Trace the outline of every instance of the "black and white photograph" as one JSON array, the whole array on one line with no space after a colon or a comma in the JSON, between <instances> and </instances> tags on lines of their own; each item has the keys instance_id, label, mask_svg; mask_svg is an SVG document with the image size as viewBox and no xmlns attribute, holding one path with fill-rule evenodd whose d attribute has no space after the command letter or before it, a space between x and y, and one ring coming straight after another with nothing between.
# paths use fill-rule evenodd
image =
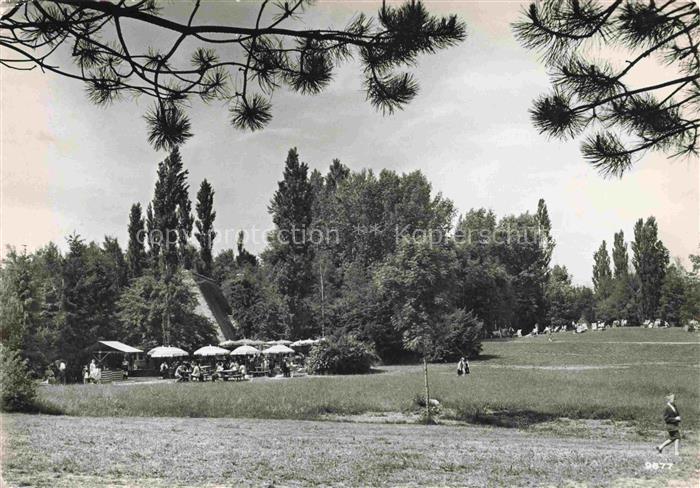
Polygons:
<instances>
[{"instance_id":1,"label":"black and white photograph","mask_svg":"<svg viewBox=\"0 0 700 488\"><path fill-rule=\"evenodd\" d=\"M533 487L700 488L700 3L695 0L0 0L0 487L60 488L309 487Z\"/></svg>"}]
</instances>

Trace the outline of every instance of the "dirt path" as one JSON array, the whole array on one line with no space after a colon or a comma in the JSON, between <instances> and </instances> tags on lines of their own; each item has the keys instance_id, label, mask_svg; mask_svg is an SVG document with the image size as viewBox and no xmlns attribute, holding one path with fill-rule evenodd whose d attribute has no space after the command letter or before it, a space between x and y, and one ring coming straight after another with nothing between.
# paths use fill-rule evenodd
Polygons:
<instances>
[{"instance_id":1,"label":"dirt path","mask_svg":"<svg viewBox=\"0 0 700 488\"><path fill-rule=\"evenodd\" d=\"M631 440L595 440L508 429L473 427L398 425L272 420L155 418L84 418L12 415L3 417L6 448L3 463L3 474L9 486L150 486L314 486L438 485L443 486L632 486L664 486L668 480L688 478L698 466L697 456L688 453L680 458L655 454L650 443ZM697 486L697 480L678 481L674 486ZM654 462L674 463L672 467L647 464Z\"/></svg>"}]
</instances>

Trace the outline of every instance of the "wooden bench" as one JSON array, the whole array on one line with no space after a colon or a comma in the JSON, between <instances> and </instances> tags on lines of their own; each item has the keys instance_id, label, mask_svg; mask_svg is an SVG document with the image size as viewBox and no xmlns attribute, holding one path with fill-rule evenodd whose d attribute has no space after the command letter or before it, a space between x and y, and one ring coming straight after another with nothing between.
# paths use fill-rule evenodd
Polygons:
<instances>
[{"instance_id":1,"label":"wooden bench","mask_svg":"<svg viewBox=\"0 0 700 488\"><path fill-rule=\"evenodd\" d=\"M245 379L244 375L238 371L232 370L226 370L215 373L212 374L218 374L221 380L227 381L231 380L232 381L241 381Z\"/></svg>"}]
</instances>

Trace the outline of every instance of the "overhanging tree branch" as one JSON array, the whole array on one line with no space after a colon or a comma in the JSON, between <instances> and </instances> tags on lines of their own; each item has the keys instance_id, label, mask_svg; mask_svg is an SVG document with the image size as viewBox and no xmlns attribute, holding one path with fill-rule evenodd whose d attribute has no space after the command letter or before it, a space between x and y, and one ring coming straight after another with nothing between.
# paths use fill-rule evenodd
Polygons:
<instances>
[{"instance_id":1,"label":"overhanging tree branch","mask_svg":"<svg viewBox=\"0 0 700 488\"><path fill-rule=\"evenodd\" d=\"M195 20L203 8L198 0L193 2L185 23L174 20L166 8L160 10L154 0L143 0L131 5L122 0L115 3L92 0L48 0L43 2L27 1L16 4L0 17L0 46L20 55L7 58L0 56L3 65L25 70L32 63L42 69L87 83L89 99L99 104L108 104L124 94L145 95L154 99L155 103L146 116L149 127L149 138L157 148L169 149L186 141L191 133L184 102L197 95L204 101L220 100L228 105L234 127L256 130L264 127L272 118L269 96L282 83L301 93L317 94L331 81L333 69L353 56L353 50L359 53L363 71L380 73L366 89L373 104L381 108L387 103L399 109L412 98L405 95L407 86L415 91L415 82L407 75L394 73L397 69L414 65L419 54L430 54L461 42L465 37L465 25L454 16L438 18L430 15L420 1L410 0L401 6L381 8L377 23L361 14L343 30L296 28L293 22L308 4L308 0L297 0L292 4L274 4L275 13L267 0L261 3L253 26L199 23ZM123 26L128 19L136 28L156 29L177 36L163 53L154 46L141 46L131 41ZM187 40L199 43L187 62L183 52ZM61 53L68 54L74 61L74 67L58 66Z\"/></svg>"},{"instance_id":2,"label":"overhanging tree branch","mask_svg":"<svg viewBox=\"0 0 700 488\"><path fill-rule=\"evenodd\" d=\"M700 91L700 56L698 49L700 34L700 13L696 4L686 0L678 2L671 0L659 5L650 0L642 1L615 2L607 6L599 0L551 0L530 6L523 19L514 24L515 35L525 47L540 51L547 65L553 68L552 77L553 93L537 98L531 111L534 125L543 133L560 138L574 138L601 124L606 131L586 137L582 147L583 156L605 176L622 176L631 166L633 159L652 149L664 152L670 157L697 156L699 150L697 134L698 98ZM648 86L635 87L628 84L644 61L654 58L668 69L667 80ZM592 43L617 49L627 49L632 55L624 68L616 69L607 61L589 61ZM625 134L625 142L610 131Z\"/></svg>"}]
</instances>

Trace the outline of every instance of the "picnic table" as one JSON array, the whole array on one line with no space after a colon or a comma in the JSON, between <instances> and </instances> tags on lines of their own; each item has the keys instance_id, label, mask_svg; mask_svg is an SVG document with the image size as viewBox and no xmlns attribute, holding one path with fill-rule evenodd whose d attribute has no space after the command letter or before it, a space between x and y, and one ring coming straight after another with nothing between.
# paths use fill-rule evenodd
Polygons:
<instances>
[{"instance_id":1,"label":"picnic table","mask_svg":"<svg viewBox=\"0 0 700 488\"><path fill-rule=\"evenodd\" d=\"M251 374L254 377L258 377L265 376L269 375L270 372L269 369L263 369L259 368L252 371Z\"/></svg>"},{"instance_id":2,"label":"picnic table","mask_svg":"<svg viewBox=\"0 0 700 488\"><path fill-rule=\"evenodd\" d=\"M227 381L241 381L245 379L245 377L238 369L229 369L216 372L211 370L211 368L201 368L201 381L213 381L214 375L218 375L218 378ZM183 372L181 381L198 381L192 377L192 371L186 371L188 372Z\"/></svg>"},{"instance_id":3,"label":"picnic table","mask_svg":"<svg viewBox=\"0 0 700 488\"><path fill-rule=\"evenodd\" d=\"M244 375L240 371L236 369L231 369L227 370L222 370L217 373L222 380L226 381L230 380L235 381L241 381L245 379Z\"/></svg>"}]
</instances>

